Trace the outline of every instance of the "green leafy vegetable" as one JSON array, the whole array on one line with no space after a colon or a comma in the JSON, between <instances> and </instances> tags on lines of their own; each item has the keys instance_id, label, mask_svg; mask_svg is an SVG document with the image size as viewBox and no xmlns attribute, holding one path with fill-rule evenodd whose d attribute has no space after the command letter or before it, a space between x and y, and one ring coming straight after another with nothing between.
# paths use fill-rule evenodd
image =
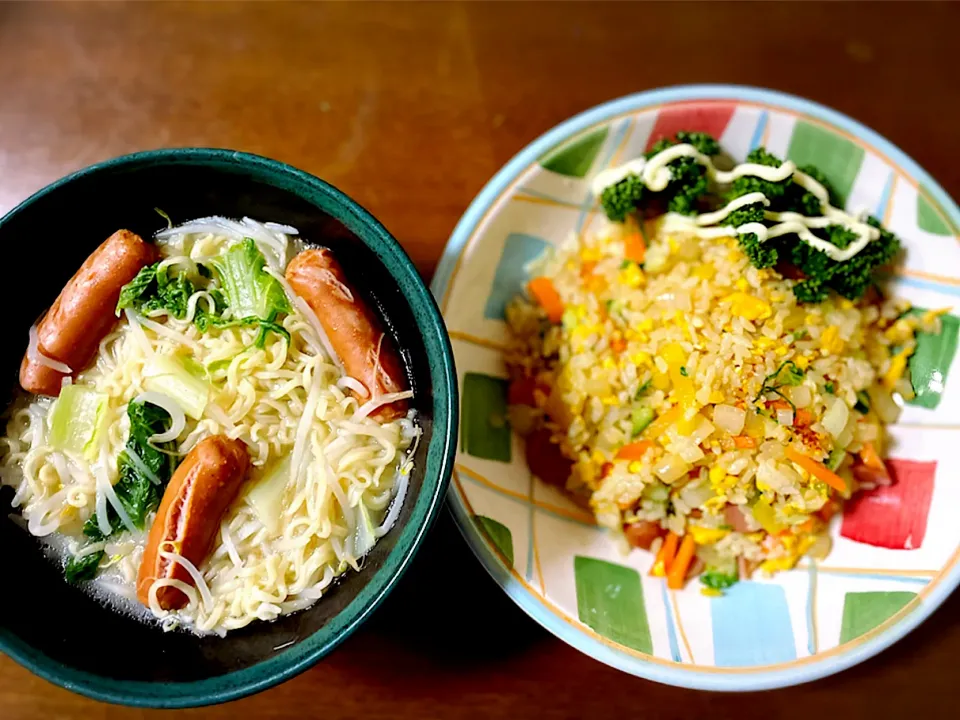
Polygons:
<instances>
[{"instance_id":1,"label":"green leafy vegetable","mask_svg":"<svg viewBox=\"0 0 960 720\"><path fill-rule=\"evenodd\" d=\"M753 400L756 404L767 392L772 392L784 399L796 411L795 405L779 388L786 386L798 386L803 382L804 372L791 359L782 363L774 372L766 376L759 391Z\"/></svg>"},{"instance_id":2,"label":"green leafy vegetable","mask_svg":"<svg viewBox=\"0 0 960 720\"><path fill-rule=\"evenodd\" d=\"M835 448L830 452L826 465L832 471L836 471L842 463L846 455L846 450L843 448Z\"/></svg>"},{"instance_id":3,"label":"green leafy vegetable","mask_svg":"<svg viewBox=\"0 0 960 720\"><path fill-rule=\"evenodd\" d=\"M652 384L652 379L647 379L638 389L635 395L635 399L639 399L642 395L648 391Z\"/></svg>"},{"instance_id":4,"label":"green leafy vegetable","mask_svg":"<svg viewBox=\"0 0 960 720\"><path fill-rule=\"evenodd\" d=\"M100 564L105 555L104 550L99 550L79 558L75 557L71 557L67 562L64 568L64 576L68 583L75 584L93 579L96 575Z\"/></svg>"},{"instance_id":5,"label":"green leafy vegetable","mask_svg":"<svg viewBox=\"0 0 960 720\"><path fill-rule=\"evenodd\" d=\"M181 272L175 278L170 278L166 268L161 268L159 262L142 269L121 291L116 309L117 315L125 308L131 308L145 314L155 310L165 310L178 319L182 319L186 316L189 299L196 289L185 273Z\"/></svg>"},{"instance_id":6,"label":"green leafy vegetable","mask_svg":"<svg viewBox=\"0 0 960 720\"><path fill-rule=\"evenodd\" d=\"M832 382L826 382L824 386L824 391L831 395L835 394L835 384Z\"/></svg>"},{"instance_id":7,"label":"green leafy vegetable","mask_svg":"<svg viewBox=\"0 0 960 720\"><path fill-rule=\"evenodd\" d=\"M866 391L861 390L856 392L857 401L854 407L854 409L862 414L867 414L870 410L870 398Z\"/></svg>"},{"instance_id":8,"label":"green leafy vegetable","mask_svg":"<svg viewBox=\"0 0 960 720\"><path fill-rule=\"evenodd\" d=\"M217 273L226 302L236 319L253 317L271 321L281 312L286 313L290 311L290 306L282 286L275 278L265 271L265 259L252 239L247 238L223 253L211 259L209 263Z\"/></svg>"},{"instance_id":9,"label":"green leafy vegetable","mask_svg":"<svg viewBox=\"0 0 960 720\"><path fill-rule=\"evenodd\" d=\"M196 420L200 420L210 397L211 387L208 382L192 373L177 359L167 356L155 356L148 361L143 370L143 385L146 390L157 392L170 396L177 402L187 415Z\"/></svg>"},{"instance_id":10,"label":"green leafy vegetable","mask_svg":"<svg viewBox=\"0 0 960 720\"><path fill-rule=\"evenodd\" d=\"M97 453L99 436L103 430L104 420L109 397L85 385L72 384L63 387L50 412L49 419L49 442L52 447L84 455L88 459L94 459Z\"/></svg>"},{"instance_id":11,"label":"green leafy vegetable","mask_svg":"<svg viewBox=\"0 0 960 720\"><path fill-rule=\"evenodd\" d=\"M636 437L641 433L651 424L654 419L655 414L652 408L646 405L642 405L631 410L631 437Z\"/></svg>"},{"instance_id":12,"label":"green leafy vegetable","mask_svg":"<svg viewBox=\"0 0 960 720\"><path fill-rule=\"evenodd\" d=\"M738 582L739 578L737 572L727 572L721 569L708 567L706 571L700 575L700 582L705 586L714 590L720 591L728 589Z\"/></svg>"},{"instance_id":13,"label":"green leafy vegetable","mask_svg":"<svg viewBox=\"0 0 960 720\"><path fill-rule=\"evenodd\" d=\"M685 366L681 366L679 371L681 376L686 377L688 377L689 374L687 369Z\"/></svg>"},{"instance_id":14,"label":"green leafy vegetable","mask_svg":"<svg viewBox=\"0 0 960 720\"><path fill-rule=\"evenodd\" d=\"M143 530L147 515L158 507L163 491L173 472L175 460L171 453L176 446L171 442L156 447L148 441L151 436L165 432L170 426L170 416L165 410L153 404L130 402L127 407L127 413L130 423L130 430L127 442L118 459L118 482L113 486L118 498L135 526ZM105 539L94 515L84 524L83 533L95 541ZM108 504L108 520L115 533L122 527L119 517L112 506Z\"/></svg>"}]
</instances>

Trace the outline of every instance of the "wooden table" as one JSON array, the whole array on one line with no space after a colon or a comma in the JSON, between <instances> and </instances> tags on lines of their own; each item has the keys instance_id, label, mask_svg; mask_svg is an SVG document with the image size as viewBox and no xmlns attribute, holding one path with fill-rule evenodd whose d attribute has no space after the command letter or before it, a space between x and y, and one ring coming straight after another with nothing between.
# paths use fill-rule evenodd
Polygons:
<instances>
[{"instance_id":1,"label":"wooden table","mask_svg":"<svg viewBox=\"0 0 960 720\"><path fill-rule=\"evenodd\" d=\"M167 146L222 146L273 156L329 180L359 200L392 230L428 279L458 217L489 177L525 144L561 120L596 103L645 88L691 82L731 82L767 86L811 97L853 115L894 141L928 169L956 197L960 195L957 131L960 103L956 38L960 4L552 5L419 4L13 5L0 2L0 213L67 172L125 152ZM860 667L805 687L750 696L712 695L659 686L611 670L559 642L526 618L486 576L445 514L410 573L371 621L330 658L279 688L224 706L187 712L185 716L298 718L487 717L805 718L830 710L843 718L956 717L957 657L960 653L960 597L955 596L907 640ZM100 705L47 684L6 658L0 658L0 718L133 718L160 714Z\"/></svg>"}]
</instances>

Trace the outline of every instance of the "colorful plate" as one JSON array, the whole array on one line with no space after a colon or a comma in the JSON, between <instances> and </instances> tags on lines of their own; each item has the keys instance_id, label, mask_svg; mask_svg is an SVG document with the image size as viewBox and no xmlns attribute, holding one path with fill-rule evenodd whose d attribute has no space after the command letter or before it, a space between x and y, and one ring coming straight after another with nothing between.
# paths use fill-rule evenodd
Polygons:
<instances>
[{"instance_id":1,"label":"colorful plate","mask_svg":"<svg viewBox=\"0 0 960 720\"><path fill-rule=\"evenodd\" d=\"M818 165L842 194L849 210L868 209L905 240L907 261L890 279L893 290L923 308L959 305L960 210L926 172L888 141L847 117L810 101L766 90L728 86L688 86L641 93L599 106L561 124L523 150L494 177L466 212L450 240L433 285L453 342L462 400L461 445L449 500L465 537L487 570L529 615L560 638L598 660L640 677L685 687L733 691L765 689L806 682L845 669L889 646L923 621L960 582L960 526L954 514L960 504L959 463L948 449L960 439L960 376L954 364L959 320L946 315L941 335L924 337L910 367L922 390L892 430L891 466L898 483L851 504L833 526L834 548L828 559L771 578L739 583L722 598L703 597L696 582L676 593L648 574L652 556L640 551L621 556L589 516L555 489L531 478L523 458L523 445L505 422L506 374L500 350L508 336L503 317L505 302L524 287L524 264L544 249L601 220L588 184L597 171L641 154L657 139L681 129L710 131L737 160L759 144L798 163Z\"/></svg>"}]
</instances>

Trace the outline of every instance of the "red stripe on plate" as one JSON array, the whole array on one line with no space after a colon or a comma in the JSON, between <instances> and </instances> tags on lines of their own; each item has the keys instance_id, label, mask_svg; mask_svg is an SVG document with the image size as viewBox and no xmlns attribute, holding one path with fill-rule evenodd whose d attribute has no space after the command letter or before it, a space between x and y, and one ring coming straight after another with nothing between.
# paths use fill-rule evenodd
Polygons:
<instances>
[{"instance_id":1,"label":"red stripe on plate","mask_svg":"<svg viewBox=\"0 0 960 720\"><path fill-rule=\"evenodd\" d=\"M857 542L894 549L915 549L922 545L925 535L933 490L936 462L924 462L896 459L888 459L887 464L894 481L893 485L862 493L845 506L841 532L842 536Z\"/></svg>"},{"instance_id":2,"label":"red stripe on plate","mask_svg":"<svg viewBox=\"0 0 960 720\"><path fill-rule=\"evenodd\" d=\"M656 122L648 140L646 150L650 149L654 143L665 137L673 137L678 130L707 132L717 139L722 135L728 124L736 107L736 103L687 103L677 106L661 108Z\"/></svg>"}]
</instances>

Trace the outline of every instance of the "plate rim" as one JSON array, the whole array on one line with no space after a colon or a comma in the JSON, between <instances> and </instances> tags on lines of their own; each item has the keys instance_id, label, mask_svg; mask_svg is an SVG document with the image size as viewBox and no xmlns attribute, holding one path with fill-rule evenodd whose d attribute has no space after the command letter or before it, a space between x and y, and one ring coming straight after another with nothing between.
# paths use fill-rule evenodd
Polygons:
<instances>
[{"instance_id":1,"label":"plate rim","mask_svg":"<svg viewBox=\"0 0 960 720\"><path fill-rule=\"evenodd\" d=\"M597 639L545 609L544 600L518 582L476 526L462 497L456 472L446 501L468 546L493 579L524 612L553 635L588 656L634 676L689 689L735 692L775 689L806 683L843 671L885 650L925 621L960 584L960 561L956 563L914 608L865 641L817 660L815 654L804 662L773 669L730 668L711 673L681 665L659 664L624 652ZM900 148L875 131L848 116L820 103L776 90L734 84L694 84L658 88L623 96L593 107L563 121L525 146L488 181L459 220L446 245L430 287L443 311L455 267L468 242L507 189L545 153L563 141L598 124L629 113L680 102L725 100L761 104L768 110L782 109L803 113L846 132L887 156L902 171L932 196L954 227L960 226L960 208L933 177Z\"/></svg>"}]
</instances>

